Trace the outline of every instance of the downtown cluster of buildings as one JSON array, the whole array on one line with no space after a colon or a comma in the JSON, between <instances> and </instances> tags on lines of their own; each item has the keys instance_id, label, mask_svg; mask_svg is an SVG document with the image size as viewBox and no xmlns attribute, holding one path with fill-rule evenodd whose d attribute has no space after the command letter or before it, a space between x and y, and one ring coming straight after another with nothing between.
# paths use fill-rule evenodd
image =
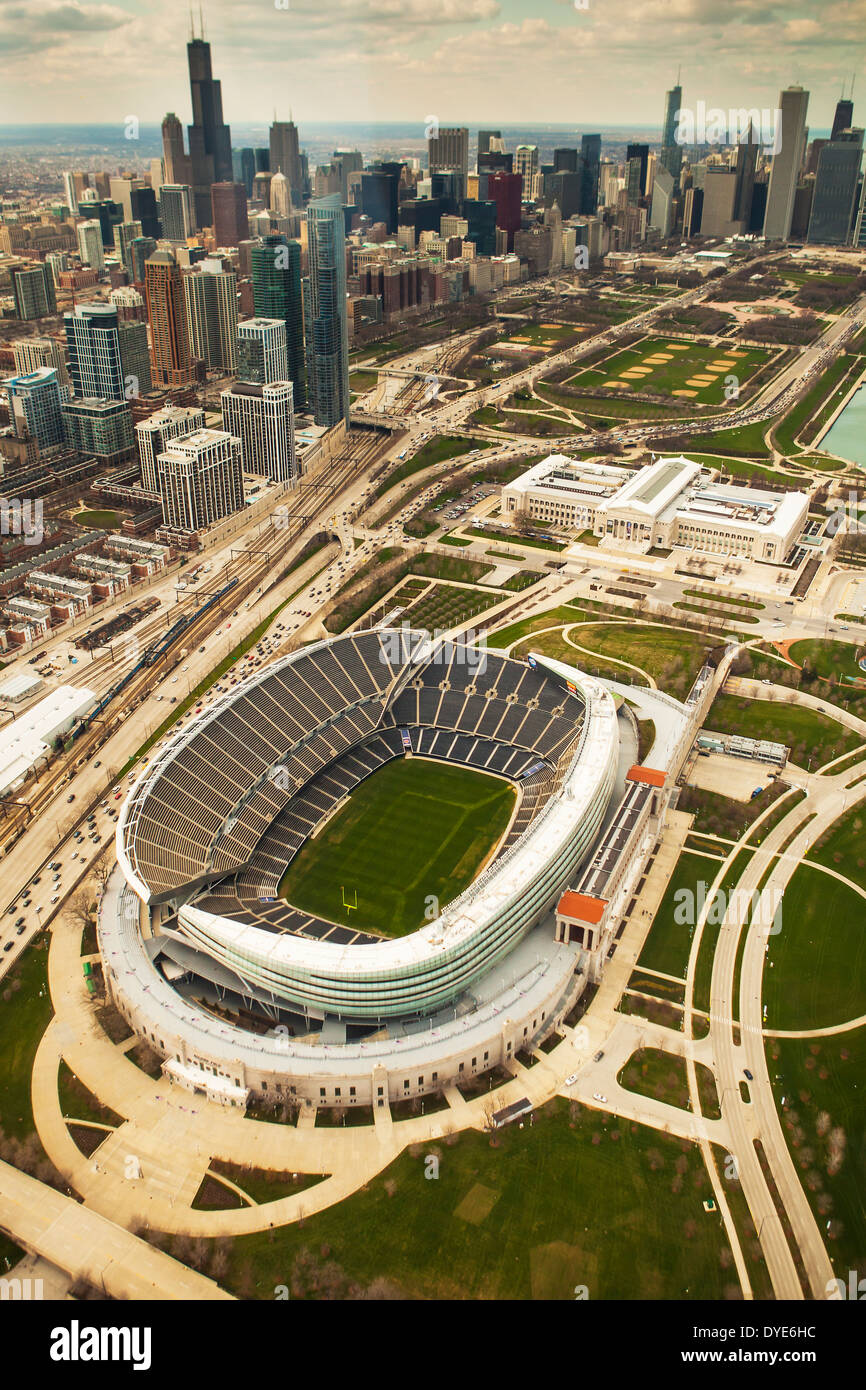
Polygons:
<instances>
[{"instance_id":1,"label":"downtown cluster of buildings","mask_svg":"<svg viewBox=\"0 0 866 1390\"><path fill-rule=\"evenodd\" d=\"M797 85L781 91L775 111L707 109L701 101L694 108L684 107L682 87L676 84L666 95L661 150L656 156L645 143L628 145L624 173L604 188L605 202L614 202L624 235L616 250L628 250L648 236L725 239L746 236L762 237L768 241L800 240L828 246L866 246L866 205L861 170L864 131L853 125L853 101L843 97L837 103L830 137L810 140L807 122L809 93Z\"/></svg>"},{"instance_id":2,"label":"downtown cluster of buildings","mask_svg":"<svg viewBox=\"0 0 866 1390\"><path fill-rule=\"evenodd\" d=\"M591 133L543 158L537 144L508 149L500 130L479 130L474 168L470 166L470 130L428 119L426 169L418 159L378 160L366 166L359 150L337 148L328 162L311 170L293 121L273 121L265 148L233 148L207 41L192 36L187 48L193 120L186 132L174 112L162 121L162 156L136 172L66 171L62 201L47 209L7 200L0 202L0 329L17 328L0 347L0 376L9 420L0 434L7 490L31 487L30 496L96 476L105 498L131 505L144 524L162 524L169 540L193 534L245 505L245 474L285 486L300 472L295 434L341 430L350 423L349 347L357 332L379 323L412 320L524 279L594 262L675 236L805 238L832 245L866 241L860 173L863 131L854 127L852 101L840 100L829 139L807 141L808 93L794 86L781 94L777 112L708 113L684 108L679 84L666 95L661 147L629 143L624 160L603 158L601 135ZM221 421L196 409L209 388Z\"/></svg>"}]
</instances>

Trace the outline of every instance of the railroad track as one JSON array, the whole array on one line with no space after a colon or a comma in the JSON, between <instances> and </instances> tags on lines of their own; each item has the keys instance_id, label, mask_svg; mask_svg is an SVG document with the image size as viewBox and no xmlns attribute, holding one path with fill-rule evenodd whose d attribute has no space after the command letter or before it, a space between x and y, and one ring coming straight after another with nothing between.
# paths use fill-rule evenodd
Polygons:
<instances>
[{"instance_id":1,"label":"railroad track","mask_svg":"<svg viewBox=\"0 0 866 1390\"><path fill-rule=\"evenodd\" d=\"M351 458L336 464L324 484L302 483L291 496L292 513L284 527L270 524L266 531L248 539L244 552L227 562L211 581L221 589L231 578L238 578L238 584L225 599L235 606L244 601L277 567L283 564L292 548L302 540L305 531L329 509L338 493L357 479L369 461L370 450L364 441L357 441ZM36 818L45 811L57 795L58 787L68 784L76 770L92 758L122 723L165 677L179 659L173 645L153 666L145 667L124 687L122 704L114 714L110 710L76 739L72 749L50 766L50 780L34 788L24 805L14 808L0 825L0 853L6 854ZM225 610L220 604L196 617L200 595L192 593L170 609L174 620L186 615L191 621L176 642L200 643L222 619ZM165 632L165 614L161 612L130 633L145 648ZM105 693L123 677L123 667L105 657L97 659L100 686L107 673L111 675ZM85 818L90 805L81 814Z\"/></svg>"}]
</instances>

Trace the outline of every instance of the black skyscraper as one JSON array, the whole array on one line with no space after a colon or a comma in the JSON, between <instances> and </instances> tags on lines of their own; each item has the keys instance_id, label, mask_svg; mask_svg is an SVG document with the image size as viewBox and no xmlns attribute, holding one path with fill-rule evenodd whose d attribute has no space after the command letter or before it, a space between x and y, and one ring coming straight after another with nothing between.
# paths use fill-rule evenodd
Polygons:
<instances>
[{"instance_id":1,"label":"black skyscraper","mask_svg":"<svg viewBox=\"0 0 866 1390\"><path fill-rule=\"evenodd\" d=\"M216 182L233 182L230 128L223 123L221 84L212 77L210 44L200 38L193 38L188 45L188 56L193 122L188 128L189 148L197 226L202 227L211 225L211 185Z\"/></svg>"},{"instance_id":2,"label":"black skyscraper","mask_svg":"<svg viewBox=\"0 0 866 1390\"><path fill-rule=\"evenodd\" d=\"M853 119L853 100L843 98L838 101L835 111L831 135L831 141L836 141L842 131L851 128Z\"/></svg>"},{"instance_id":3,"label":"black skyscraper","mask_svg":"<svg viewBox=\"0 0 866 1390\"><path fill-rule=\"evenodd\" d=\"M162 235L155 193L151 187L137 189L133 188L130 193L130 202L133 219L141 222L141 235L157 239Z\"/></svg>"},{"instance_id":4,"label":"black skyscraper","mask_svg":"<svg viewBox=\"0 0 866 1390\"><path fill-rule=\"evenodd\" d=\"M582 135L579 168L581 179L580 212L584 215L593 215L597 214L600 172L601 136L595 133Z\"/></svg>"}]
</instances>

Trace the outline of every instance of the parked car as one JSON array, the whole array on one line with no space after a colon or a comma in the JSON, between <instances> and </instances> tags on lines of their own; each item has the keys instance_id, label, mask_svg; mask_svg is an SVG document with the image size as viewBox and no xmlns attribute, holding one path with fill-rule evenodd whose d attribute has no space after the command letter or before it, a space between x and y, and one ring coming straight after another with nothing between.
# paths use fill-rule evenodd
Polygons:
<instances>
[{"instance_id":1,"label":"parked car","mask_svg":"<svg viewBox=\"0 0 866 1390\"><path fill-rule=\"evenodd\" d=\"M601 1093L597 1092L593 1094L593 1099L598 1102L604 1104L607 1102L607 1097Z\"/></svg>"}]
</instances>

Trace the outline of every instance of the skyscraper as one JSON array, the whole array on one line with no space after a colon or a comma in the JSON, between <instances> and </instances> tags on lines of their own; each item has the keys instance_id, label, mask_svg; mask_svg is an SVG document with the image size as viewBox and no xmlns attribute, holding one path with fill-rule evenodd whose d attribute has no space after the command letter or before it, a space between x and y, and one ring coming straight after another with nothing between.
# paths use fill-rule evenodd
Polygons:
<instances>
[{"instance_id":1,"label":"skyscraper","mask_svg":"<svg viewBox=\"0 0 866 1390\"><path fill-rule=\"evenodd\" d=\"M15 304L16 316L23 320L34 320L53 315L56 311L56 303L53 276L49 267L43 264L37 264L28 269L13 269L10 274L12 288Z\"/></svg>"},{"instance_id":2,"label":"skyscraper","mask_svg":"<svg viewBox=\"0 0 866 1390\"><path fill-rule=\"evenodd\" d=\"M197 531L241 509L244 504L243 475L239 440L223 431L205 428L172 440L157 457L158 490L161 494L164 524L186 531Z\"/></svg>"},{"instance_id":3,"label":"skyscraper","mask_svg":"<svg viewBox=\"0 0 866 1390\"><path fill-rule=\"evenodd\" d=\"M62 345L55 338L41 337L32 337L11 342L14 359L16 376L26 376L38 367L48 366L55 369L61 385L68 386L69 382L65 356Z\"/></svg>"},{"instance_id":4,"label":"skyscraper","mask_svg":"<svg viewBox=\"0 0 866 1390\"><path fill-rule=\"evenodd\" d=\"M170 184L190 184L192 179L192 169L190 159L184 150L183 126L175 113L169 112L164 119L162 125L164 180Z\"/></svg>"},{"instance_id":5,"label":"skyscraper","mask_svg":"<svg viewBox=\"0 0 866 1390\"><path fill-rule=\"evenodd\" d=\"M850 242L854 228L856 197L862 157L864 133L862 129L844 129L822 149L819 160L807 237L807 241L831 245L844 245Z\"/></svg>"},{"instance_id":6,"label":"skyscraper","mask_svg":"<svg viewBox=\"0 0 866 1390\"><path fill-rule=\"evenodd\" d=\"M650 218L650 226L659 231L663 240L671 234L673 226L674 190L675 186L673 174L661 163L654 178Z\"/></svg>"},{"instance_id":7,"label":"skyscraper","mask_svg":"<svg viewBox=\"0 0 866 1390\"><path fill-rule=\"evenodd\" d=\"M77 224L76 230L80 260L97 271L101 276L104 271L104 262L103 239L100 221L94 219L83 221Z\"/></svg>"},{"instance_id":8,"label":"skyscraper","mask_svg":"<svg viewBox=\"0 0 866 1390\"><path fill-rule=\"evenodd\" d=\"M309 274L304 283L304 309L307 362L308 393L316 423L328 427L335 426L342 420L349 422L350 400L348 377L348 344L344 218L339 195L312 201L306 208Z\"/></svg>"},{"instance_id":9,"label":"skyscraper","mask_svg":"<svg viewBox=\"0 0 866 1390\"><path fill-rule=\"evenodd\" d=\"M128 402L101 398L84 398L66 402L61 407L66 441L81 454L93 455L103 464L114 464L127 458L134 452L134 439L132 413Z\"/></svg>"},{"instance_id":10,"label":"skyscraper","mask_svg":"<svg viewBox=\"0 0 866 1390\"><path fill-rule=\"evenodd\" d=\"M837 140L841 132L851 128L853 119L853 100L840 98L836 106L831 134L831 141Z\"/></svg>"},{"instance_id":11,"label":"skyscraper","mask_svg":"<svg viewBox=\"0 0 866 1390\"><path fill-rule=\"evenodd\" d=\"M173 242L184 243L191 236L193 228L191 191L189 185L169 183L164 183L161 188L160 209L164 238Z\"/></svg>"},{"instance_id":12,"label":"skyscraper","mask_svg":"<svg viewBox=\"0 0 866 1390\"><path fill-rule=\"evenodd\" d=\"M171 440L204 428L204 412L199 408L168 405L135 426L135 435L141 469L142 485L151 492L159 492L156 459L165 449Z\"/></svg>"},{"instance_id":13,"label":"skyscraper","mask_svg":"<svg viewBox=\"0 0 866 1390\"><path fill-rule=\"evenodd\" d=\"M626 153L626 161L630 164L632 160L638 160L638 185L636 189L634 202L645 193L649 155L649 144L635 143L628 143ZM629 201L632 201L631 194L631 186L629 183Z\"/></svg>"},{"instance_id":14,"label":"skyscraper","mask_svg":"<svg viewBox=\"0 0 866 1390\"><path fill-rule=\"evenodd\" d=\"M682 103L682 87L678 84L666 93L660 159L660 163L672 175L675 187L678 183L682 165L682 147L676 138L679 122L679 114Z\"/></svg>"},{"instance_id":15,"label":"skyscraper","mask_svg":"<svg viewBox=\"0 0 866 1390\"><path fill-rule=\"evenodd\" d=\"M491 148L491 141L494 140L498 142L502 140L501 130L479 130L478 137L478 156L490 153Z\"/></svg>"},{"instance_id":16,"label":"skyscraper","mask_svg":"<svg viewBox=\"0 0 866 1390\"><path fill-rule=\"evenodd\" d=\"M168 405L135 426L135 434L141 468L142 485L149 491L159 492L156 459L173 439L204 429L204 412L199 408Z\"/></svg>"},{"instance_id":17,"label":"skyscraper","mask_svg":"<svg viewBox=\"0 0 866 1390\"><path fill-rule=\"evenodd\" d=\"M218 247L237 247L241 241L249 238L249 227L246 194L244 185L231 182L215 182L211 188L214 238Z\"/></svg>"},{"instance_id":18,"label":"skyscraper","mask_svg":"<svg viewBox=\"0 0 866 1390\"><path fill-rule=\"evenodd\" d=\"M256 317L239 323L237 345L237 371L240 380L260 384L290 380L286 344L286 322L282 319Z\"/></svg>"},{"instance_id":19,"label":"skyscraper","mask_svg":"<svg viewBox=\"0 0 866 1390\"><path fill-rule=\"evenodd\" d=\"M288 219L291 212L291 194L288 179L280 170L271 176L269 206L271 211L278 217Z\"/></svg>"},{"instance_id":20,"label":"skyscraper","mask_svg":"<svg viewBox=\"0 0 866 1390\"><path fill-rule=\"evenodd\" d=\"M173 386L188 384L192 379L191 358L180 269L171 253L157 250L147 261L145 267L145 295L151 332L153 377L156 384Z\"/></svg>"},{"instance_id":21,"label":"skyscraper","mask_svg":"<svg viewBox=\"0 0 866 1390\"><path fill-rule=\"evenodd\" d=\"M302 208L304 183L303 172L297 128L293 121L281 122L275 120L269 130L269 168L272 173L280 172L284 174L289 184L292 206L296 208Z\"/></svg>"},{"instance_id":22,"label":"skyscraper","mask_svg":"<svg viewBox=\"0 0 866 1390\"><path fill-rule=\"evenodd\" d=\"M430 173L456 168L462 172L464 190L465 189L469 166L469 132L467 127L453 128L440 127L436 135L431 135L428 141L428 166Z\"/></svg>"},{"instance_id":23,"label":"skyscraper","mask_svg":"<svg viewBox=\"0 0 866 1390\"><path fill-rule=\"evenodd\" d=\"M531 201L537 199L539 188L539 154L537 145L518 145L515 152L514 169L517 174L521 175L523 181L522 186L524 200Z\"/></svg>"},{"instance_id":24,"label":"skyscraper","mask_svg":"<svg viewBox=\"0 0 866 1390\"><path fill-rule=\"evenodd\" d=\"M125 267L131 279L134 279L134 269L131 256L131 243L142 235L142 227L140 221L134 220L122 223L118 226L117 233L118 251Z\"/></svg>"},{"instance_id":25,"label":"skyscraper","mask_svg":"<svg viewBox=\"0 0 866 1390\"><path fill-rule=\"evenodd\" d=\"M41 450L61 446L65 440L61 405L68 395L68 390L60 384L57 373L52 367L38 367L25 375L4 380L13 428L18 439L34 439Z\"/></svg>"},{"instance_id":26,"label":"skyscraper","mask_svg":"<svg viewBox=\"0 0 866 1390\"><path fill-rule=\"evenodd\" d=\"M132 267L132 277L135 284L143 285L145 281L145 268L147 260L157 249L157 242L152 238L141 237L134 239L130 245L130 256Z\"/></svg>"},{"instance_id":27,"label":"skyscraper","mask_svg":"<svg viewBox=\"0 0 866 1390\"><path fill-rule=\"evenodd\" d=\"M477 255L484 256L496 255L497 204L495 200L484 200L464 199L464 215L468 223L467 240L475 245Z\"/></svg>"},{"instance_id":28,"label":"skyscraper","mask_svg":"<svg viewBox=\"0 0 866 1390\"><path fill-rule=\"evenodd\" d=\"M806 121L809 93L799 86L794 86L780 92L779 107L781 114L781 132L776 132L776 152L773 156L768 189L764 226L764 237L768 240L787 240L790 235L796 189L806 141Z\"/></svg>"},{"instance_id":29,"label":"skyscraper","mask_svg":"<svg viewBox=\"0 0 866 1390\"><path fill-rule=\"evenodd\" d=\"M192 356L203 360L208 368L235 370L238 321L237 312L237 276L233 270L225 271L221 260L209 258L182 272L186 317Z\"/></svg>"},{"instance_id":30,"label":"skyscraper","mask_svg":"<svg viewBox=\"0 0 866 1390\"><path fill-rule=\"evenodd\" d=\"M252 196L253 181L256 171L255 149L251 147L243 147L242 149L233 151L233 177L235 182L239 182L244 185L248 198Z\"/></svg>"},{"instance_id":31,"label":"skyscraper","mask_svg":"<svg viewBox=\"0 0 866 1390\"><path fill-rule=\"evenodd\" d=\"M287 482L297 475L293 415L292 384L284 380L265 384L237 381L220 396L224 429L241 442L241 462L246 471L264 475L277 482Z\"/></svg>"},{"instance_id":32,"label":"skyscraper","mask_svg":"<svg viewBox=\"0 0 866 1390\"><path fill-rule=\"evenodd\" d=\"M389 234L396 233L398 212L399 177L382 169L364 171L361 175L361 186L360 205L362 213L369 217L372 223L383 222Z\"/></svg>"},{"instance_id":33,"label":"skyscraper","mask_svg":"<svg viewBox=\"0 0 866 1390\"><path fill-rule=\"evenodd\" d=\"M594 133L582 135L579 168L581 177L580 200L580 214L594 216L598 209L598 202L601 150L601 134Z\"/></svg>"},{"instance_id":34,"label":"skyscraper","mask_svg":"<svg viewBox=\"0 0 866 1390\"><path fill-rule=\"evenodd\" d=\"M159 238L161 234L161 227L158 214L156 195L153 189L149 187L132 187L129 194L132 215L132 219L140 222L142 233L147 236Z\"/></svg>"},{"instance_id":35,"label":"skyscraper","mask_svg":"<svg viewBox=\"0 0 866 1390\"><path fill-rule=\"evenodd\" d=\"M64 192L65 199L68 207L73 216L77 214L78 210L78 197L75 185L75 175L70 171L63 174Z\"/></svg>"},{"instance_id":36,"label":"skyscraper","mask_svg":"<svg viewBox=\"0 0 866 1390\"><path fill-rule=\"evenodd\" d=\"M80 304L71 312L64 314L70 377L74 394L78 398L98 398L120 400L125 398L124 369L121 356L118 312L114 307L100 304ZM146 327L138 323L137 328L143 331L146 346Z\"/></svg>"},{"instance_id":37,"label":"skyscraper","mask_svg":"<svg viewBox=\"0 0 866 1390\"><path fill-rule=\"evenodd\" d=\"M223 123L221 83L212 76L210 44L202 38L192 38L187 47L193 118L193 124L188 127L189 155L197 224L200 228L209 224L211 212L211 188L212 184L233 181L230 127ZM187 180L172 177L172 182L183 182Z\"/></svg>"},{"instance_id":38,"label":"skyscraper","mask_svg":"<svg viewBox=\"0 0 866 1390\"><path fill-rule=\"evenodd\" d=\"M508 251L513 250L515 232L520 231L522 210L522 190L523 182L521 174L496 171L488 176L488 197L496 203L496 225L508 234Z\"/></svg>"},{"instance_id":39,"label":"skyscraper","mask_svg":"<svg viewBox=\"0 0 866 1390\"><path fill-rule=\"evenodd\" d=\"M252 246L251 257L254 309L257 318L280 319L285 323L288 377L293 383L295 409L302 410L306 408L308 398L304 341L304 305L301 281L301 249L299 243L279 235L267 235L261 245Z\"/></svg>"}]
</instances>

